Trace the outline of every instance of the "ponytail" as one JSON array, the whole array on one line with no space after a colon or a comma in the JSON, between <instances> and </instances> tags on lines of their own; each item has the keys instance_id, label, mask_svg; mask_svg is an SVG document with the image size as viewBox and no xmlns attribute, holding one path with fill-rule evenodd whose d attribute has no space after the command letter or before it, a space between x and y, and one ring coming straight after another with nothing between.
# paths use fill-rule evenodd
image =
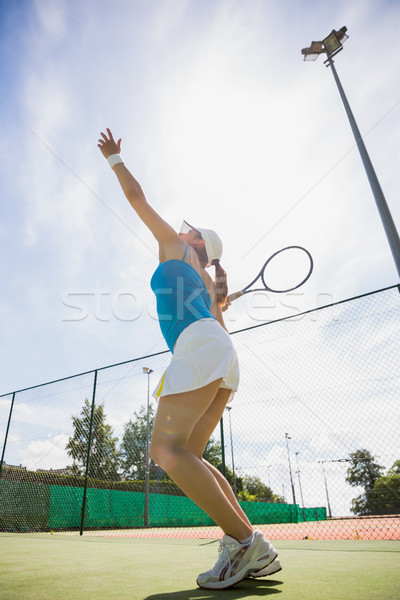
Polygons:
<instances>
[{"instance_id":1,"label":"ponytail","mask_svg":"<svg viewBox=\"0 0 400 600\"><path fill-rule=\"evenodd\" d=\"M217 304L221 305L225 304L228 293L227 275L225 271L220 264L219 259L214 259L211 264L215 267L215 281L214 279L216 297L215 297Z\"/></svg>"}]
</instances>

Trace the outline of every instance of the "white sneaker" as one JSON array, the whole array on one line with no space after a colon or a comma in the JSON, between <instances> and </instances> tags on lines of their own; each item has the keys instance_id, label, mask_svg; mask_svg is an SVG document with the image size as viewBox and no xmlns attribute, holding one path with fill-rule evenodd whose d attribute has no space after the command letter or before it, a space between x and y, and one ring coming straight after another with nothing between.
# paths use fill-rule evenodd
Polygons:
<instances>
[{"instance_id":1,"label":"white sneaker","mask_svg":"<svg viewBox=\"0 0 400 600\"><path fill-rule=\"evenodd\" d=\"M277 558L274 560L268 565L259 571L251 573L250 573L249 577L256 578L268 576L278 572L283 569L280 562Z\"/></svg>"},{"instance_id":2,"label":"white sneaker","mask_svg":"<svg viewBox=\"0 0 400 600\"><path fill-rule=\"evenodd\" d=\"M252 573L261 571L271 563L272 563L277 556L276 550L264 537L260 531L254 531L251 541L246 544L242 544L237 540L225 534L222 540L220 540L219 557L213 568L206 572L199 575L197 579L197 583L199 587L207 589L225 589L231 587L244 579Z\"/></svg>"}]
</instances>

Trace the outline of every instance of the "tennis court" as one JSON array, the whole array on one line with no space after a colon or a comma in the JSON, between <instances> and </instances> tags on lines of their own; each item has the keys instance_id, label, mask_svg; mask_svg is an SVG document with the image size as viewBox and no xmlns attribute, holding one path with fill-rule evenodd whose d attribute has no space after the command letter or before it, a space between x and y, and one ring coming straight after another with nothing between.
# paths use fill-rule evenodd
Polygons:
<instances>
[{"instance_id":1,"label":"tennis court","mask_svg":"<svg viewBox=\"0 0 400 600\"><path fill-rule=\"evenodd\" d=\"M399 540L400 516L387 516L383 517L375 517L332 519L326 521L257 525L257 529L261 530L267 538L277 540L372 540L376 541L391 540ZM223 533L218 527L197 528L193 527L183 528L157 528L99 531L93 531L89 534L109 537L164 538L180 538L213 539L222 537Z\"/></svg>"},{"instance_id":2,"label":"tennis court","mask_svg":"<svg viewBox=\"0 0 400 600\"><path fill-rule=\"evenodd\" d=\"M110 538L89 535L37 534L0 534L0 600L72 600L77 598L91 600L188 600L225 598L234 599L245 598L249 600L270 595L280 599L337 600L398 600L400 593L400 541L362 541L358 540L338 541L280 541L276 544L283 567L282 571L270 577L257 580L247 579L230 590L216 592L196 587L196 576L200 572L208 569L216 560L218 544L215 540L199 539Z\"/></svg>"}]
</instances>

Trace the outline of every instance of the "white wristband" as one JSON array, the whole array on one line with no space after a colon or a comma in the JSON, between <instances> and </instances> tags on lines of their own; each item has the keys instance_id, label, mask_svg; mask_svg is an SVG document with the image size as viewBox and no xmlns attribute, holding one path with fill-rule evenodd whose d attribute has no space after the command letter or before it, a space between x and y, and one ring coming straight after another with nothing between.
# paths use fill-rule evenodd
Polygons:
<instances>
[{"instance_id":1,"label":"white wristband","mask_svg":"<svg viewBox=\"0 0 400 600\"><path fill-rule=\"evenodd\" d=\"M120 154L111 154L107 159L110 166L112 168L117 164L121 164L119 163L125 164Z\"/></svg>"}]
</instances>

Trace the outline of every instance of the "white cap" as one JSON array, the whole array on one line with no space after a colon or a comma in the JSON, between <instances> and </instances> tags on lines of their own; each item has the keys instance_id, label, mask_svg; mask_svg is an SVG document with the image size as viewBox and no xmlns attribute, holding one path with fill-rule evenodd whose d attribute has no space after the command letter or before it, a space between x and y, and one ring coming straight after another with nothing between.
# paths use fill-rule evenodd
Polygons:
<instances>
[{"instance_id":1,"label":"white cap","mask_svg":"<svg viewBox=\"0 0 400 600\"><path fill-rule=\"evenodd\" d=\"M181 227L180 233L187 233L191 230L195 230L200 233L201 237L205 242L205 249L207 254L208 262L206 266L209 267L214 259L221 259L223 250L223 246L222 242L220 238L215 231L207 229L195 227L191 225L184 220Z\"/></svg>"}]
</instances>

